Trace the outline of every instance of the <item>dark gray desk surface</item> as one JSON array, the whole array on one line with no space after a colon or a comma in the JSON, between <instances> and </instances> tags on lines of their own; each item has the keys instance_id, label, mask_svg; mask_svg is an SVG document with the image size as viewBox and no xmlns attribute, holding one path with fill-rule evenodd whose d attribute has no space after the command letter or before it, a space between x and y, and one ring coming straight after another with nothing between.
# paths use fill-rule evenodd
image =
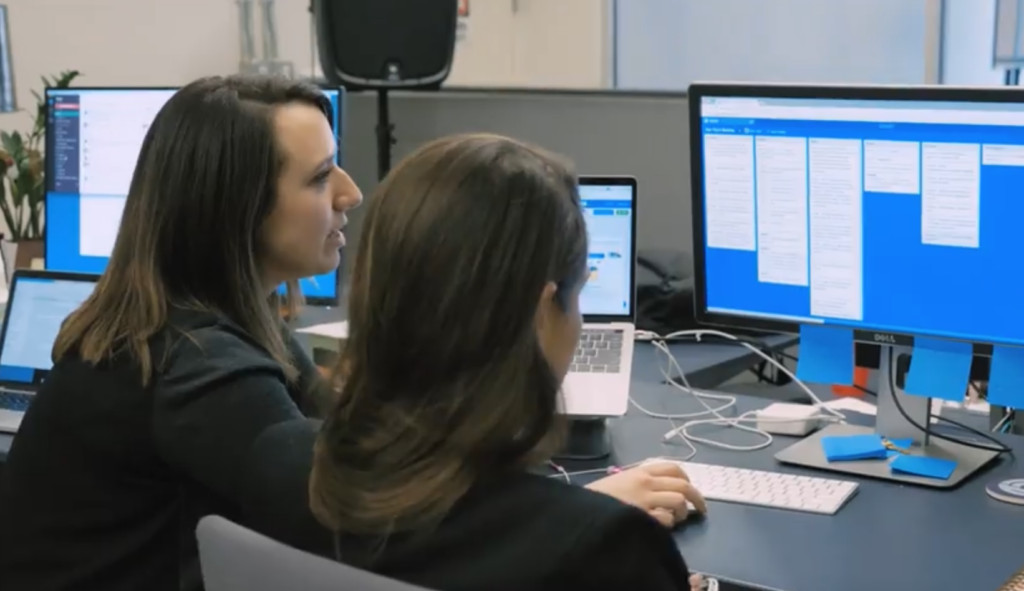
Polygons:
<instances>
[{"instance_id":1,"label":"dark gray desk surface","mask_svg":"<svg viewBox=\"0 0 1024 591\"><path fill-rule=\"evenodd\" d=\"M833 517L712 502L707 519L683 526L675 535L680 548L693 570L790 591L862 591L866 589L926 591L994 591L1024 564L1024 509L990 499L983 488L994 478L1024 477L1024 468L1008 458L951 492L859 479L859 492ZM686 456L686 446L661 444L661 437L669 428L667 422L632 413L612 425L616 464L623 465L654 456ZM702 409L690 396L663 385L652 346L638 346L634 364L632 395L651 412L684 413ZM769 448L754 452L734 452L695 444L699 452L691 461L837 478L850 477L781 466L772 457L795 439L780 436ZM708 428L707 434L737 445L762 441L754 435L723 428ZM698 366L698 358L711 353L675 349L686 369ZM764 406L766 401L740 396L738 406L740 412ZM1024 454L1024 437L1005 436L1018 455Z\"/></svg>"},{"instance_id":2,"label":"dark gray desk surface","mask_svg":"<svg viewBox=\"0 0 1024 591\"><path fill-rule=\"evenodd\" d=\"M672 346L679 354L681 367L687 372L687 377L695 387L710 388L722 383L744 371L757 360L756 355L743 348L728 344L681 344ZM338 308L310 307L304 309L295 326L300 327L339 321L344 318L344 311ZM786 347L796 343L797 336L778 336L767 339L769 345L777 347ZM5 460L13 439L13 435L0 433L0 463ZM297 339L309 350L309 338L298 332Z\"/></svg>"}]
</instances>

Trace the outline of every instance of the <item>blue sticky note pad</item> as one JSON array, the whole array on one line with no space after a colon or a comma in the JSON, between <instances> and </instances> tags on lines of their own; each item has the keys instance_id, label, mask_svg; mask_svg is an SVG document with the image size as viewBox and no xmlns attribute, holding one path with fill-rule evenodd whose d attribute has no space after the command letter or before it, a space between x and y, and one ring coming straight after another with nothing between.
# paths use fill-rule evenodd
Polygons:
<instances>
[{"instance_id":1,"label":"blue sticky note pad","mask_svg":"<svg viewBox=\"0 0 1024 591\"><path fill-rule=\"evenodd\" d=\"M800 349L796 375L801 381L813 383L836 385L852 385L854 377L854 342L852 329L826 327L821 325L805 324L800 327Z\"/></svg>"},{"instance_id":2,"label":"blue sticky note pad","mask_svg":"<svg viewBox=\"0 0 1024 591\"><path fill-rule=\"evenodd\" d=\"M956 468L956 462L951 460L936 458L904 455L900 455L890 463L891 472L943 480L948 480Z\"/></svg>"},{"instance_id":3,"label":"blue sticky note pad","mask_svg":"<svg viewBox=\"0 0 1024 591\"><path fill-rule=\"evenodd\" d=\"M823 451L827 461L851 461L873 459L883 459L887 457L886 450L881 436L872 434L865 435L837 436L822 437L821 442Z\"/></svg>"},{"instance_id":4,"label":"blue sticky note pad","mask_svg":"<svg viewBox=\"0 0 1024 591\"><path fill-rule=\"evenodd\" d=\"M909 371L907 375L904 391L909 394L958 402L962 402L965 397L969 379L974 347L970 343L926 338L915 338Z\"/></svg>"},{"instance_id":5,"label":"blue sticky note pad","mask_svg":"<svg viewBox=\"0 0 1024 591\"><path fill-rule=\"evenodd\" d=\"M992 354L987 399L990 404L998 405L1016 409L1024 409L1024 348L1017 348L994 346Z\"/></svg>"},{"instance_id":6,"label":"blue sticky note pad","mask_svg":"<svg viewBox=\"0 0 1024 591\"><path fill-rule=\"evenodd\" d=\"M890 439L889 442L898 448L906 450L910 448L913 444L913 439ZM904 455L897 451L886 449L886 457L891 458L900 455Z\"/></svg>"}]
</instances>

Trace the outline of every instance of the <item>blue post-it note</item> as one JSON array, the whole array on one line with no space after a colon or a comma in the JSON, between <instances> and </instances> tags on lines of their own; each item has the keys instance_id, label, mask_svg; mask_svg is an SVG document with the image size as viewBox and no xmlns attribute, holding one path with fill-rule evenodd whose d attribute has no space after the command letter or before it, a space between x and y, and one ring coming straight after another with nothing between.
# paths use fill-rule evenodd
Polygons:
<instances>
[{"instance_id":1,"label":"blue post-it note","mask_svg":"<svg viewBox=\"0 0 1024 591\"><path fill-rule=\"evenodd\" d=\"M962 402L966 395L974 349L970 343L927 338L915 338L909 371L907 375L904 391L909 394L958 402Z\"/></svg>"},{"instance_id":2,"label":"blue post-it note","mask_svg":"<svg viewBox=\"0 0 1024 591\"><path fill-rule=\"evenodd\" d=\"M995 346L992 354L987 397L988 403L1016 409L1024 409L1024 348L1019 348Z\"/></svg>"},{"instance_id":3,"label":"blue post-it note","mask_svg":"<svg viewBox=\"0 0 1024 591\"><path fill-rule=\"evenodd\" d=\"M851 461L873 459L883 459L887 457L887 452L881 436L874 434L838 436L827 436L821 438L822 448L827 461Z\"/></svg>"},{"instance_id":4,"label":"blue post-it note","mask_svg":"<svg viewBox=\"0 0 1024 591\"><path fill-rule=\"evenodd\" d=\"M913 444L913 439L909 438L904 439L889 439L889 442L898 448L906 450L910 448ZM903 455L899 451L887 449L886 454L887 458L891 458L899 455Z\"/></svg>"},{"instance_id":5,"label":"blue post-it note","mask_svg":"<svg viewBox=\"0 0 1024 591\"><path fill-rule=\"evenodd\" d=\"M948 480L956 468L956 462L947 459L905 455L901 455L890 462L891 472L900 473L935 479Z\"/></svg>"},{"instance_id":6,"label":"blue post-it note","mask_svg":"<svg viewBox=\"0 0 1024 591\"><path fill-rule=\"evenodd\" d=\"M799 356L796 375L801 381L813 383L836 385L852 385L854 378L854 342L852 329L837 328L805 323L800 329Z\"/></svg>"}]
</instances>

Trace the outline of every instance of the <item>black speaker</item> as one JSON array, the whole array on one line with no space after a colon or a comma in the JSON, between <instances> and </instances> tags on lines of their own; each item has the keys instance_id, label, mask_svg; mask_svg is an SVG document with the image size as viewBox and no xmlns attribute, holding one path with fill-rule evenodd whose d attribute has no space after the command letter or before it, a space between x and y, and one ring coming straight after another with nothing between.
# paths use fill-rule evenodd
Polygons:
<instances>
[{"instance_id":1,"label":"black speaker","mask_svg":"<svg viewBox=\"0 0 1024 591\"><path fill-rule=\"evenodd\" d=\"M447 77L452 65L458 19L458 0L312 0L319 44L319 55L324 75L330 83L343 86L350 90L375 89L437 89Z\"/></svg>"}]
</instances>

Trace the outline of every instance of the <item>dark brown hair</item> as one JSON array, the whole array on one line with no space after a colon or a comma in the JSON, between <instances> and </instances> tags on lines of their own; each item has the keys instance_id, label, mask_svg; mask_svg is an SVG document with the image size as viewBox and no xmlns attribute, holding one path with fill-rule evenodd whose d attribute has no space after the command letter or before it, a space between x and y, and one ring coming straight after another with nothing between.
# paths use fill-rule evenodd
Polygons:
<instances>
[{"instance_id":1,"label":"dark brown hair","mask_svg":"<svg viewBox=\"0 0 1024 591\"><path fill-rule=\"evenodd\" d=\"M536 334L536 315L542 291L549 282L557 283L559 303L565 310L585 278L587 241L575 175L562 160L544 151L507 138L488 135L463 135L438 140L417 150L389 174L371 200L354 267L349 306L349 337L340 362L343 369L338 403L325 422L317 442L310 501L317 518L335 531L382 536L398 531L420 530L436 524L475 481L495 474L526 467L551 455L560 439L558 412L560 383L543 354Z\"/></svg>"},{"instance_id":2,"label":"dark brown hair","mask_svg":"<svg viewBox=\"0 0 1024 591\"><path fill-rule=\"evenodd\" d=\"M55 360L71 352L94 364L127 352L141 365L143 383L149 383L154 367L149 340L167 325L169 307L178 306L210 311L229 317L279 361L291 379L297 374L281 334L277 297L268 295L257 264L261 254L260 228L275 204L277 181L285 161L277 143L273 120L274 107L299 101L320 109L330 121L331 105L317 87L272 77L232 76L203 78L180 89L160 110L145 136L134 172L112 256L93 294L63 325L52 352ZM289 300L298 292L293 284L289 286Z\"/></svg>"}]
</instances>

